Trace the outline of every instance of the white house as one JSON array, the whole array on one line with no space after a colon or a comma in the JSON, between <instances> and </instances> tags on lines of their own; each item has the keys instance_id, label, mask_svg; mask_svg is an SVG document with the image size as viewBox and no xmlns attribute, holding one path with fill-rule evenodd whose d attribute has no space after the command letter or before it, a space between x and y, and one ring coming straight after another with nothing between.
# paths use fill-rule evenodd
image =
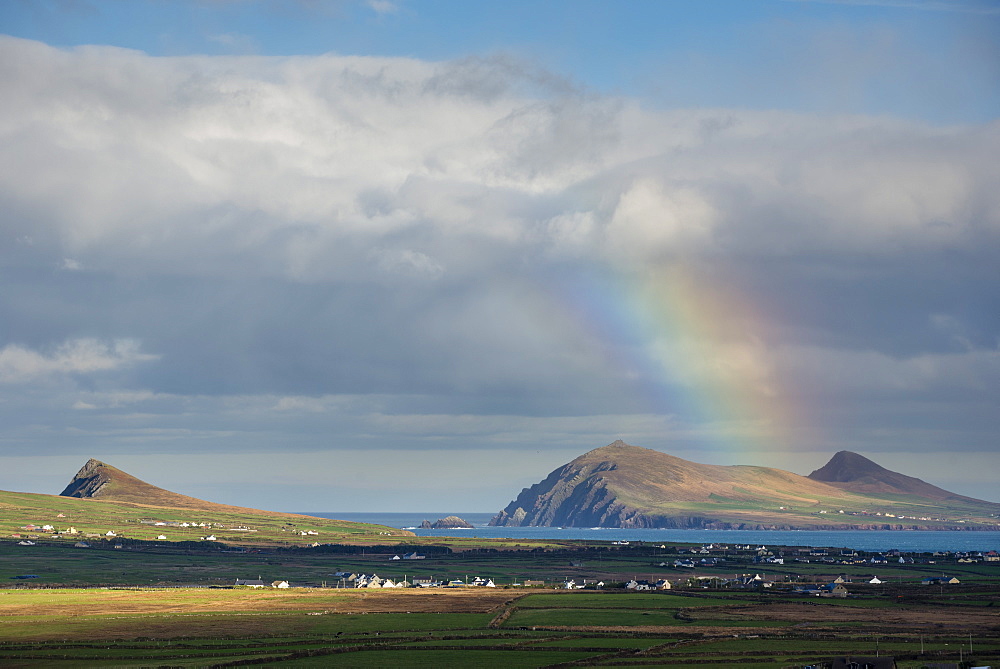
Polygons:
<instances>
[{"instance_id":1,"label":"white house","mask_svg":"<svg viewBox=\"0 0 1000 669\"><path fill-rule=\"evenodd\" d=\"M263 588L267 586L262 580L258 579L235 579L235 586L240 586L252 588Z\"/></svg>"}]
</instances>

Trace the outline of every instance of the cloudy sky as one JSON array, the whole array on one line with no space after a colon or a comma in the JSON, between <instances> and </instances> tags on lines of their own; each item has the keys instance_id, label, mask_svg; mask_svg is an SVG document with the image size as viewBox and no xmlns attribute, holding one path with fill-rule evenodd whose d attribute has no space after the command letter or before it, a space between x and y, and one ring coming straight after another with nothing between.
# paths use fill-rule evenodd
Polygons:
<instances>
[{"instance_id":1,"label":"cloudy sky","mask_svg":"<svg viewBox=\"0 0 1000 669\"><path fill-rule=\"evenodd\" d=\"M776 465L806 475L842 448L961 493L1000 502L1000 9L992 0L897 0L680 2L396 0L301 1L9 0L0 9L0 489L57 493L87 458L97 457L162 487L221 502L292 511L495 511L554 467L617 438L703 463Z\"/></svg>"}]
</instances>

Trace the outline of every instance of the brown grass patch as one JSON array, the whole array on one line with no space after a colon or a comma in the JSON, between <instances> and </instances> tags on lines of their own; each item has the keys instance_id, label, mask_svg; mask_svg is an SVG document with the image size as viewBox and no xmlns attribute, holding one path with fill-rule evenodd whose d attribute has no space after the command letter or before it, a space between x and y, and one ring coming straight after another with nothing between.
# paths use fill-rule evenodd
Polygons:
<instances>
[{"instance_id":1,"label":"brown grass patch","mask_svg":"<svg viewBox=\"0 0 1000 669\"><path fill-rule=\"evenodd\" d=\"M801 603L766 603L746 606L690 609L687 613L697 626L697 620L758 620L785 621L816 626L856 623L880 629L943 631L953 628L965 630L995 630L1000 628L1000 615L986 608L929 606L910 604L892 608L877 608Z\"/></svg>"},{"instance_id":2,"label":"brown grass patch","mask_svg":"<svg viewBox=\"0 0 1000 669\"><path fill-rule=\"evenodd\" d=\"M305 614L394 613L459 613L482 614L499 610L523 593L490 589L404 590L349 590L311 589L215 590L194 588L150 590L0 590L0 641L26 641L153 638L164 639L187 637L251 638L282 634L310 634L330 624L327 616Z\"/></svg>"},{"instance_id":3,"label":"brown grass patch","mask_svg":"<svg viewBox=\"0 0 1000 669\"><path fill-rule=\"evenodd\" d=\"M280 590L268 588L257 590L170 589L154 590L18 590L0 593L0 619L10 616L90 616L220 612L225 613L265 612L328 611L332 613L419 612L480 613L489 612L517 598L520 593L490 589L454 589L440 590L402 589L384 590L326 589L298 589Z\"/></svg>"}]
</instances>

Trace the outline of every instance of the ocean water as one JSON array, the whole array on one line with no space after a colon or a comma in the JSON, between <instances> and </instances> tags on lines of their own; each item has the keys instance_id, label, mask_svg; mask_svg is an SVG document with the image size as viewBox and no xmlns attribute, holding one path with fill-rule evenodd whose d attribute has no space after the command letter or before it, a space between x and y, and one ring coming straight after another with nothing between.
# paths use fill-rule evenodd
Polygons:
<instances>
[{"instance_id":1,"label":"ocean water","mask_svg":"<svg viewBox=\"0 0 1000 669\"><path fill-rule=\"evenodd\" d=\"M894 549L919 552L940 551L977 551L1000 550L1000 532L972 531L877 531L765 531L590 528L524 527L487 527L492 513L429 512L425 513L362 513L312 512L308 515L359 522L373 523L412 530L417 536L459 536L489 538L534 539L574 539L612 541L672 542L696 544L717 543L774 546L813 546L875 551ZM422 520L434 521L449 515L456 515L475 525L475 529L455 530L416 530Z\"/></svg>"}]
</instances>

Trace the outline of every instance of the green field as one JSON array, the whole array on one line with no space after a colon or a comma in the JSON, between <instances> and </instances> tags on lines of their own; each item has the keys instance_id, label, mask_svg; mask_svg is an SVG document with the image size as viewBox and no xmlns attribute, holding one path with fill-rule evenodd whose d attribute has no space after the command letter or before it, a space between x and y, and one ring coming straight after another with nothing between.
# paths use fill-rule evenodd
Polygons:
<instances>
[{"instance_id":1,"label":"green field","mask_svg":"<svg viewBox=\"0 0 1000 669\"><path fill-rule=\"evenodd\" d=\"M232 666L249 661L264 666L411 667L547 667L582 661L592 666L793 667L848 654L895 655L900 667L911 669L930 661L957 661L959 654L980 664L997 664L1000 659L1000 619L976 605L977 617L968 617L969 606L938 616L938 629L909 629L919 616L952 606L947 596L922 605L899 605L889 618L869 606L841 606L839 601L750 600L744 596L661 593L480 591L369 593L354 591L217 590L200 588L156 590L72 589L0 589L0 667L189 667ZM361 607L421 607L438 610L365 612ZM748 613L750 627L720 616ZM461 607L481 608L480 612L448 612ZM789 607L802 613L785 620ZM1000 593L986 596L988 601L1000 600Z\"/></svg>"},{"instance_id":2,"label":"green field","mask_svg":"<svg viewBox=\"0 0 1000 669\"><path fill-rule=\"evenodd\" d=\"M699 594L685 595L676 595L659 592L651 593L638 598L635 593L626 593L604 592L599 593L577 592L568 597L566 593L554 594L534 594L519 600L518 608L551 608L626 609L642 608L647 609L664 609L675 610L686 607L697 607L727 605L733 604L734 600L700 596Z\"/></svg>"},{"instance_id":3,"label":"green field","mask_svg":"<svg viewBox=\"0 0 1000 669\"><path fill-rule=\"evenodd\" d=\"M114 541L124 545L134 541L156 541L159 536L165 536L164 543L201 542L205 537L214 536L218 542L233 545L309 544L314 542L355 540L364 541L395 541L412 533L376 525L228 507L233 510L171 508L116 501L0 491L0 537L74 543L80 541L108 539L108 532L114 533ZM30 528L51 525L53 532ZM156 521L172 525L155 525Z\"/></svg>"}]
</instances>

